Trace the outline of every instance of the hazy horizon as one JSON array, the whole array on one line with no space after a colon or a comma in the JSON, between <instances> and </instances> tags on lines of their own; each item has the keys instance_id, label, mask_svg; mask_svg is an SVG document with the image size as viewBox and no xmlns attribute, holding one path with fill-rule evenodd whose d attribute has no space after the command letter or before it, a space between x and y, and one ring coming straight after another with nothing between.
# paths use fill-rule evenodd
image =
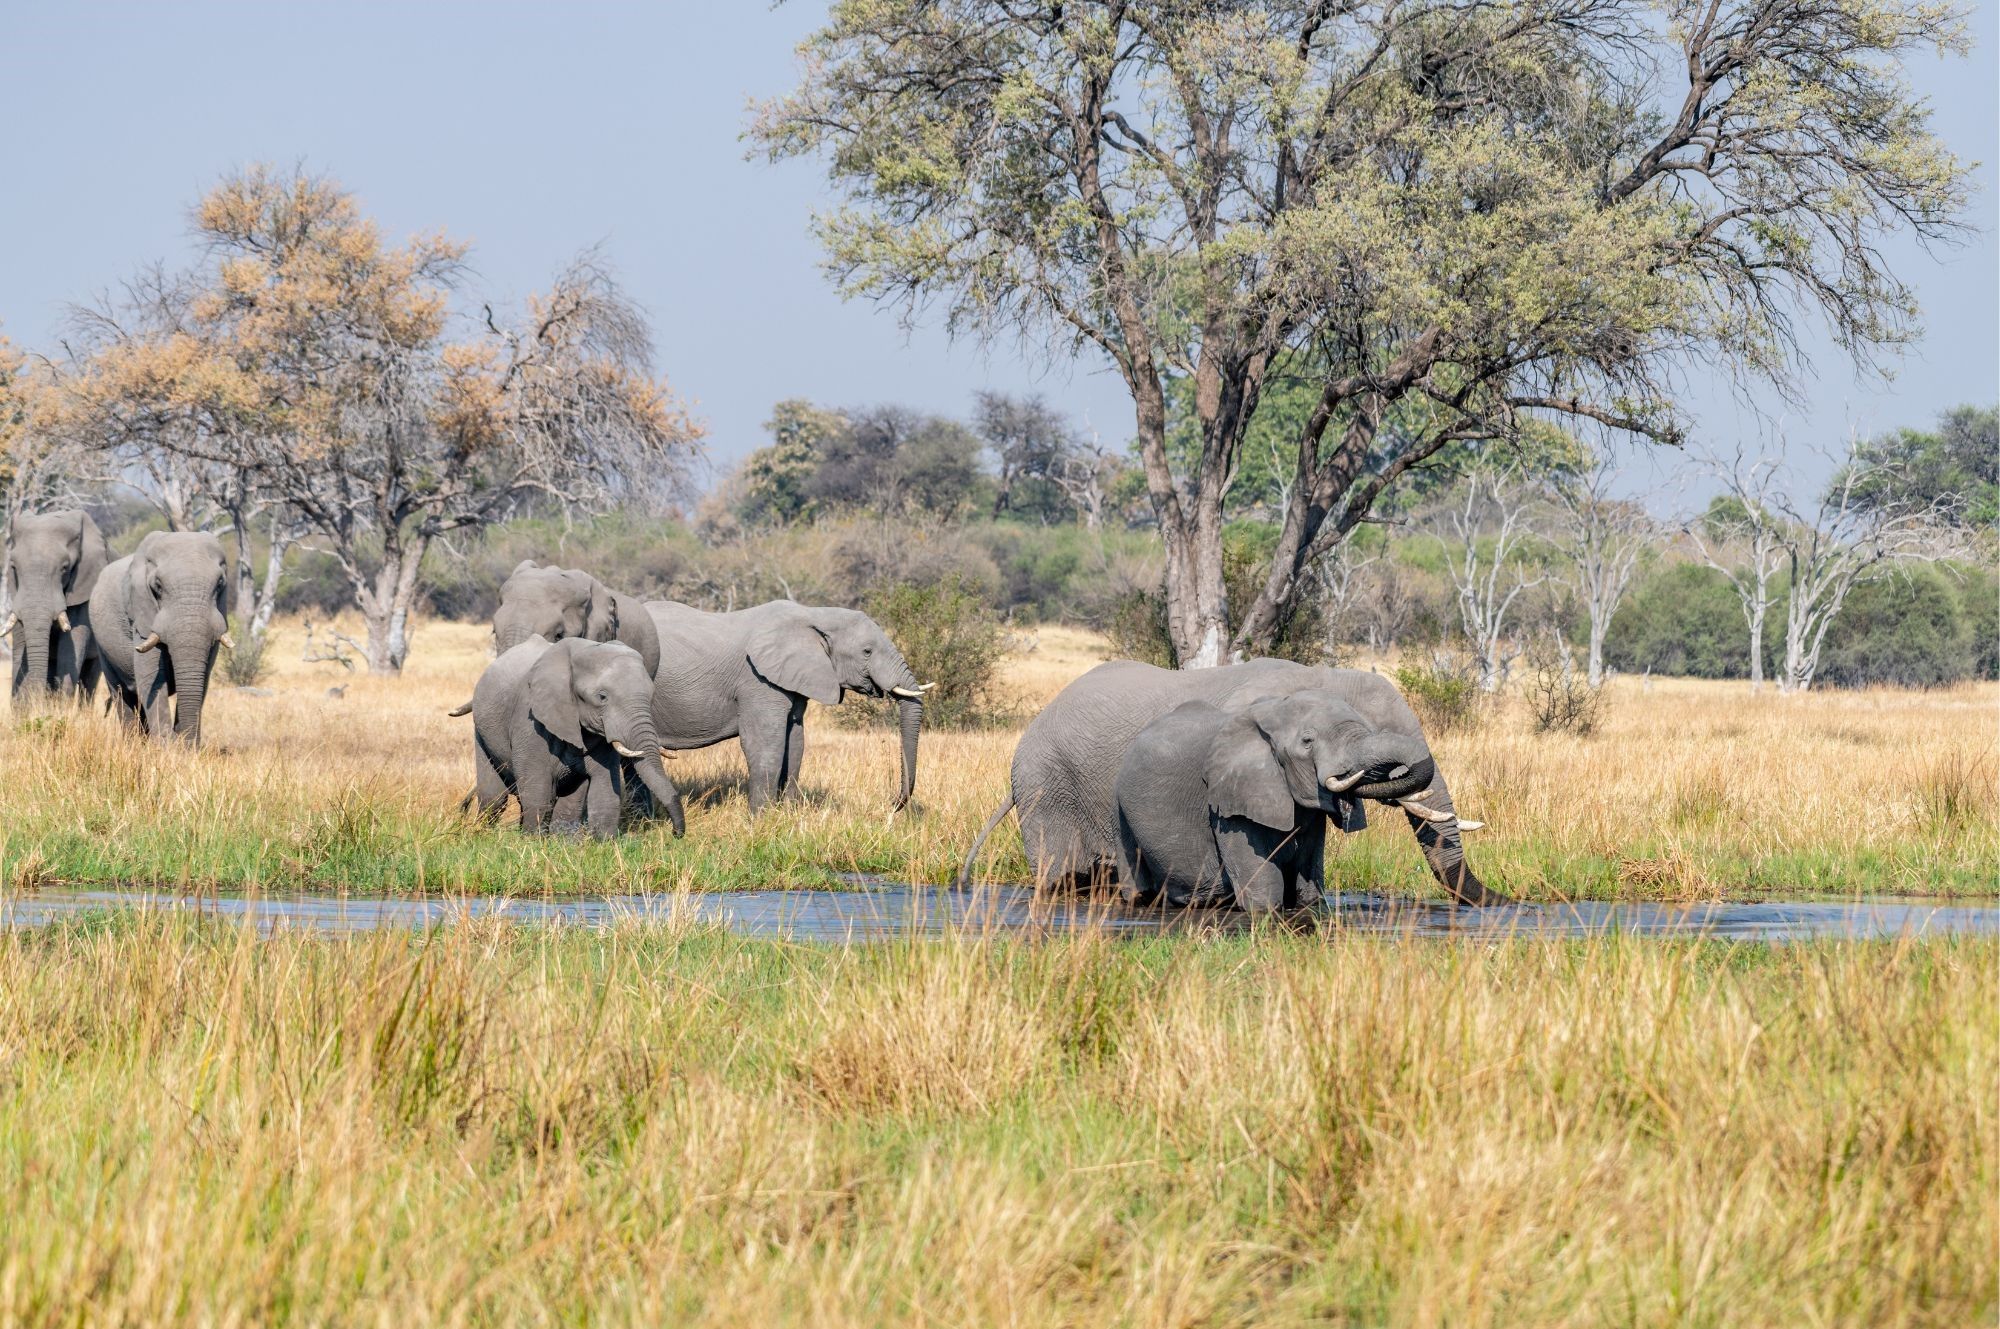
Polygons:
<instances>
[{"instance_id":1,"label":"hazy horizon","mask_svg":"<svg viewBox=\"0 0 2000 1329\"><path fill-rule=\"evenodd\" d=\"M0 292L0 331L30 350L52 347L69 304L88 299L156 259L175 265L192 258L186 216L193 201L227 171L258 161L297 162L342 181L391 237L436 228L472 242L473 294L518 302L581 249L597 244L655 324L661 370L707 421L714 476L760 444L772 403L793 396L841 407L888 401L964 416L976 390L1041 391L1113 446L1131 437L1131 402L1109 365L1091 353L1050 363L1037 347L950 341L934 320L905 331L892 313L838 300L820 272L808 218L831 198L817 166L747 161L741 136L750 100L783 92L793 80L793 45L823 17L823 5L793 5L294 7L89 5L17 11L0 65L0 105L19 132L0 155L0 173L18 204L0 214L0 242L15 259ZM1930 421L1952 405L1997 399L2000 208L1996 208L1996 4L1977 9L1971 58L1922 61L1911 76L1936 105L1936 128L1959 156L1979 161L1971 243L1934 261L1905 237L1888 248L1897 271L1919 291L1928 332L1885 388L1857 375L1816 324L1806 347L1818 370L1802 404L1789 406L1766 388L1741 401L1726 382L1698 375L1684 393L1702 446L1785 433L1802 484L1825 472L1808 446ZM1633 489L1669 490L1689 480L1686 460L1667 450L1627 446Z\"/></svg>"}]
</instances>

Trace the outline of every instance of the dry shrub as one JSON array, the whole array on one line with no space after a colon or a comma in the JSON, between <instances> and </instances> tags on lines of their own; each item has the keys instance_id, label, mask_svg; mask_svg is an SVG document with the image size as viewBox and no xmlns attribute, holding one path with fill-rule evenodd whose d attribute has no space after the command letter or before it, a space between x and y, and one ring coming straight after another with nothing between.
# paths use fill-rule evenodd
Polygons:
<instances>
[{"instance_id":1,"label":"dry shrub","mask_svg":"<svg viewBox=\"0 0 2000 1329\"><path fill-rule=\"evenodd\" d=\"M1430 736L1475 730L1482 721L1487 697L1478 684L1477 667L1466 655L1437 651L1427 659L1409 659L1394 670L1393 679Z\"/></svg>"},{"instance_id":2,"label":"dry shrub","mask_svg":"<svg viewBox=\"0 0 2000 1329\"><path fill-rule=\"evenodd\" d=\"M1543 636L1528 651L1529 673L1524 692L1535 732L1588 736L1597 731L1604 702L1602 687L1592 687L1584 675L1575 670L1568 648L1562 643Z\"/></svg>"},{"instance_id":3,"label":"dry shrub","mask_svg":"<svg viewBox=\"0 0 2000 1329\"><path fill-rule=\"evenodd\" d=\"M1675 846L1656 858L1619 858L1616 879L1635 897L1677 903L1690 903L1720 899L1722 895L1720 884L1704 877L1697 866L1684 851Z\"/></svg>"}]
</instances>

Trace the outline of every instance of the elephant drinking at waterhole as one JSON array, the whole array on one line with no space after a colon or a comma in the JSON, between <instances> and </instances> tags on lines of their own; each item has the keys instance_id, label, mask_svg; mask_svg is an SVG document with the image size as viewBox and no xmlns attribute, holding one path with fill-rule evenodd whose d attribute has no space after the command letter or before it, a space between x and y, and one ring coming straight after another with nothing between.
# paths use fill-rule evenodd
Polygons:
<instances>
[{"instance_id":1,"label":"elephant drinking at waterhole","mask_svg":"<svg viewBox=\"0 0 2000 1329\"><path fill-rule=\"evenodd\" d=\"M1369 728L1421 743L1424 755L1405 778L1430 777L1396 802L1408 818L1430 871L1449 895L1464 904L1505 902L1479 880L1466 863L1460 833L1477 825L1460 822L1444 775L1432 758L1419 721L1390 681L1371 672L1306 666L1283 660L1260 659L1227 666L1182 671L1119 660L1098 666L1070 684L1037 715L1019 740L1011 768L1009 796L988 820L969 853L959 881L968 882L982 844L1009 811L1017 812L1025 849L1038 884L1061 885L1117 878L1119 847L1114 788L1131 744L1147 726L1186 702L1204 701L1225 712L1240 712L1262 700L1312 690L1328 692L1348 705Z\"/></svg>"}]
</instances>

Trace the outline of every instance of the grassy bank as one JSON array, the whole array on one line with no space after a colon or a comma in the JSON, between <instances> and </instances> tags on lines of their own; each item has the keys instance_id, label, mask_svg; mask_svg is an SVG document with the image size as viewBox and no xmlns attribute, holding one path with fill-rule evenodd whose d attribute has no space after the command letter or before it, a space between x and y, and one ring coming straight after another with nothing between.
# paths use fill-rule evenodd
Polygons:
<instances>
[{"instance_id":1,"label":"grassy bank","mask_svg":"<svg viewBox=\"0 0 2000 1329\"><path fill-rule=\"evenodd\" d=\"M466 926L433 934L269 940L168 918L0 937L0 1212L34 1219L0 1224L0 1323L919 1323L1930 1324L1990 1323L1996 1308L1995 942L1744 947L1621 940L1488 946L1259 937L1131 944L1082 935L1039 945L961 940L859 948L796 948L672 925L593 932Z\"/></svg>"},{"instance_id":2,"label":"grassy bank","mask_svg":"<svg viewBox=\"0 0 2000 1329\"><path fill-rule=\"evenodd\" d=\"M522 838L510 828L477 828L455 811L470 782L470 721L446 717L483 668L489 633L477 625L427 624L404 676L383 680L301 661L296 625L274 631L267 696L220 688L208 710L206 750L192 755L133 743L98 716L13 717L0 731L0 768L10 772L10 795L0 802L0 880L138 881L192 887L542 892L700 889L828 884L857 871L928 882L947 881L989 810L1004 796L1016 729L925 737L915 814L887 819L897 760L889 732L845 728L824 711L810 718L803 802L752 822L742 795L742 760L734 744L681 756L669 769L690 799L689 836L680 843L654 828L608 845ZM1518 702L1503 702L1481 727L1435 740L1464 812L1489 824L1469 842L1476 866L1497 886L1525 896L1693 898L1810 893L1996 894L1995 687L1753 697L1741 683L1614 681L1602 731L1589 739L1534 735ZM1400 819L1383 818L1339 846L1338 876L1349 886L1425 895L1433 890ZM1107 652L1099 638L1053 628L1008 662L1007 683L1025 716ZM997 837L983 870L991 880L1025 881L1027 868L1011 828Z\"/></svg>"}]
</instances>

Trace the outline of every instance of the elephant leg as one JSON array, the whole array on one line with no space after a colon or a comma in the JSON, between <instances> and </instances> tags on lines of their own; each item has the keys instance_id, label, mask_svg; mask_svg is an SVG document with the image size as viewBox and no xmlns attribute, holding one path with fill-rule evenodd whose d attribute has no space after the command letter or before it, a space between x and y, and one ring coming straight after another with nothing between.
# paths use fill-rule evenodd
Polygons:
<instances>
[{"instance_id":1,"label":"elephant leg","mask_svg":"<svg viewBox=\"0 0 2000 1329\"><path fill-rule=\"evenodd\" d=\"M784 762L779 776L778 793L782 796L796 796L800 791L799 780L805 746L805 722L806 698L793 698L793 705L787 718Z\"/></svg>"},{"instance_id":2,"label":"elephant leg","mask_svg":"<svg viewBox=\"0 0 2000 1329\"><path fill-rule=\"evenodd\" d=\"M747 794L751 813L757 813L776 797L788 745L787 723L793 700L792 695L776 689L761 689L744 701L740 709L739 739L748 769Z\"/></svg>"},{"instance_id":3,"label":"elephant leg","mask_svg":"<svg viewBox=\"0 0 2000 1329\"><path fill-rule=\"evenodd\" d=\"M93 637L87 630L79 637L83 642L81 661L78 673L78 689L80 700L87 703L94 698L102 670L101 658Z\"/></svg>"},{"instance_id":4,"label":"elephant leg","mask_svg":"<svg viewBox=\"0 0 2000 1329\"><path fill-rule=\"evenodd\" d=\"M1214 837L1224 878L1238 908L1251 912L1265 912L1282 908L1286 902L1286 881L1281 859L1293 832L1280 832L1245 818L1227 816L1215 818Z\"/></svg>"},{"instance_id":5,"label":"elephant leg","mask_svg":"<svg viewBox=\"0 0 2000 1329\"><path fill-rule=\"evenodd\" d=\"M623 804L624 762L609 746L594 746L585 753L585 779L581 788L585 803L585 819L590 834L600 840L616 836L619 832Z\"/></svg>"},{"instance_id":6,"label":"elephant leg","mask_svg":"<svg viewBox=\"0 0 2000 1329\"><path fill-rule=\"evenodd\" d=\"M509 793L508 785L481 742L474 740L475 794L478 818L483 822L490 823L496 819Z\"/></svg>"},{"instance_id":7,"label":"elephant leg","mask_svg":"<svg viewBox=\"0 0 2000 1329\"><path fill-rule=\"evenodd\" d=\"M1325 887L1325 846L1328 820L1322 815L1300 813L1307 823L1300 828L1287 856L1287 905L1296 908L1312 908L1322 903Z\"/></svg>"},{"instance_id":8,"label":"elephant leg","mask_svg":"<svg viewBox=\"0 0 2000 1329\"><path fill-rule=\"evenodd\" d=\"M65 701L74 701L82 670L81 647L78 631L58 632L56 639L54 691Z\"/></svg>"},{"instance_id":9,"label":"elephant leg","mask_svg":"<svg viewBox=\"0 0 2000 1329\"><path fill-rule=\"evenodd\" d=\"M1117 837L1116 868L1121 899L1130 906L1143 907L1156 903L1160 893L1160 882L1150 871L1121 808L1117 817Z\"/></svg>"},{"instance_id":10,"label":"elephant leg","mask_svg":"<svg viewBox=\"0 0 2000 1329\"><path fill-rule=\"evenodd\" d=\"M515 793L519 804L521 830L531 833L541 833L547 829L556 798L555 783L555 761L537 754L516 763Z\"/></svg>"}]
</instances>

